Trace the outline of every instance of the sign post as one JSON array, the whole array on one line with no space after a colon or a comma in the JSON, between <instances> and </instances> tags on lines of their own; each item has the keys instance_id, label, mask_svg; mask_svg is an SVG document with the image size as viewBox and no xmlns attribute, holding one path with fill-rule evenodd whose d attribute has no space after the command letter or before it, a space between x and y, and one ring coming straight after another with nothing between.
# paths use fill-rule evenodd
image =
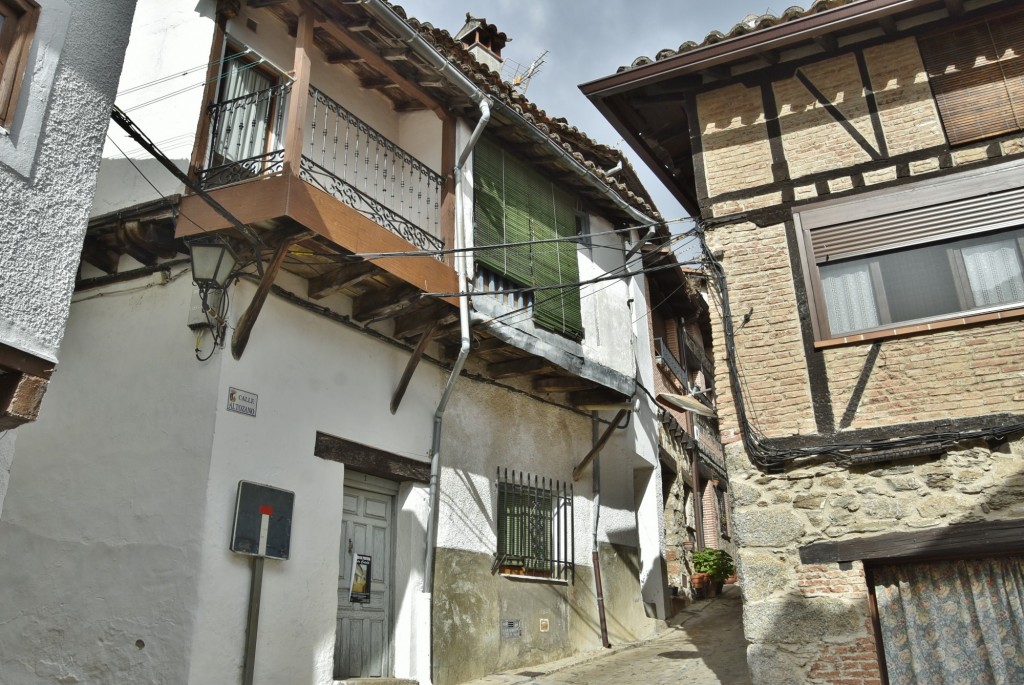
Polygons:
<instances>
[{"instance_id":1,"label":"sign post","mask_svg":"<svg viewBox=\"0 0 1024 685\"><path fill-rule=\"evenodd\" d=\"M246 632L243 678L243 685L253 684L264 562L267 557L286 560L289 554L291 522L295 493L246 481L239 481L234 525L230 550L234 552L253 557L249 607Z\"/></svg>"}]
</instances>

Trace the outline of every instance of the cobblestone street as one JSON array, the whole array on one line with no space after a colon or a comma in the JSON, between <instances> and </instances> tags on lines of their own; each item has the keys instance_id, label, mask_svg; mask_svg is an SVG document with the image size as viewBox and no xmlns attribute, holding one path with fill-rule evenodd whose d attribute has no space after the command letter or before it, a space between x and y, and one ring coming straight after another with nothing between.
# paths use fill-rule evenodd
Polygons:
<instances>
[{"instance_id":1,"label":"cobblestone street","mask_svg":"<svg viewBox=\"0 0 1024 685\"><path fill-rule=\"evenodd\" d=\"M742 629L740 588L728 585L722 597L693 604L670 621L673 627L652 641L615 647L607 652L530 667L473 681L464 685L679 685L750 685L745 653L746 647Z\"/></svg>"}]
</instances>

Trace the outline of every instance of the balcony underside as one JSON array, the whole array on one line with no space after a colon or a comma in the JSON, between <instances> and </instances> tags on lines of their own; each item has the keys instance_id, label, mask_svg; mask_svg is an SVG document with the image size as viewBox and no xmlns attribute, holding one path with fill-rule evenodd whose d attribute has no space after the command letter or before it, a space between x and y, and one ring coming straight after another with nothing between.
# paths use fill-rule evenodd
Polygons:
<instances>
[{"instance_id":1,"label":"balcony underside","mask_svg":"<svg viewBox=\"0 0 1024 685\"><path fill-rule=\"evenodd\" d=\"M308 297L315 300L337 293L353 298L352 319L364 324L392 320L394 338L414 345L427 332L440 347L442 358L452 361L459 349L457 298L423 297L422 292L458 292L458 281L454 269L433 257L396 257L365 260L354 255L371 253L419 251L415 246L330 195L292 175L281 173L211 190L209 194L243 223L251 227L268 245L262 256L266 261L282 236L301 229L311 234L293 246L282 268L308 281ZM471 356L484 376L497 380L517 380L538 393L576 405L607 404L626 400L628 379L578 359L571 359L518 344L506 334L494 334L484 326L474 326ZM196 195L182 197L174 236L178 240L213 231L233 237L239 245L243 240L223 217Z\"/></svg>"}]
</instances>

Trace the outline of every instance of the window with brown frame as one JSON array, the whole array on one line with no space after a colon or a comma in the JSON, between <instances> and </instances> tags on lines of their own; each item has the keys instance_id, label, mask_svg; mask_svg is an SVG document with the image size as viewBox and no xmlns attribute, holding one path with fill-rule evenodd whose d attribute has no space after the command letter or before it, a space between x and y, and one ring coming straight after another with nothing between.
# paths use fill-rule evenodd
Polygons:
<instances>
[{"instance_id":1,"label":"window with brown frame","mask_svg":"<svg viewBox=\"0 0 1024 685\"><path fill-rule=\"evenodd\" d=\"M40 8L33 0L0 0L0 126L10 128L13 123L21 85L25 74L28 56Z\"/></svg>"},{"instance_id":2,"label":"window with brown frame","mask_svg":"<svg viewBox=\"0 0 1024 685\"><path fill-rule=\"evenodd\" d=\"M1012 162L961 177L893 189L853 200L827 203L798 212L809 304L812 308L816 340L826 340L945 321L976 315L1024 308L1024 187L1019 186L1024 163Z\"/></svg>"},{"instance_id":3,"label":"window with brown frame","mask_svg":"<svg viewBox=\"0 0 1024 685\"><path fill-rule=\"evenodd\" d=\"M1024 129L1024 12L1017 12L961 25L919 38L919 47L949 144L955 145Z\"/></svg>"}]
</instances>

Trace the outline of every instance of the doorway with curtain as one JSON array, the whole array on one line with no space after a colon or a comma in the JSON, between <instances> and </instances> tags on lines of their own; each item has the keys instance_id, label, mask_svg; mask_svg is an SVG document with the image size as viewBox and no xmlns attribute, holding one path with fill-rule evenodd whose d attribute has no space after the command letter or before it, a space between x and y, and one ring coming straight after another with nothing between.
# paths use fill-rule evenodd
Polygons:
<instances>
[{"instance_id":1,"label":"doorway with curtain","mask_svg":"<svg viewBox=\"0 0 1024 685\"><path fill-rule=\"evenodd\" d=\"M876 629L889 685L1019 685L1024 682L1024 555L919 563L886 564L869 567L869 585L877 611Z\"/></svg>"}]
</instances>

